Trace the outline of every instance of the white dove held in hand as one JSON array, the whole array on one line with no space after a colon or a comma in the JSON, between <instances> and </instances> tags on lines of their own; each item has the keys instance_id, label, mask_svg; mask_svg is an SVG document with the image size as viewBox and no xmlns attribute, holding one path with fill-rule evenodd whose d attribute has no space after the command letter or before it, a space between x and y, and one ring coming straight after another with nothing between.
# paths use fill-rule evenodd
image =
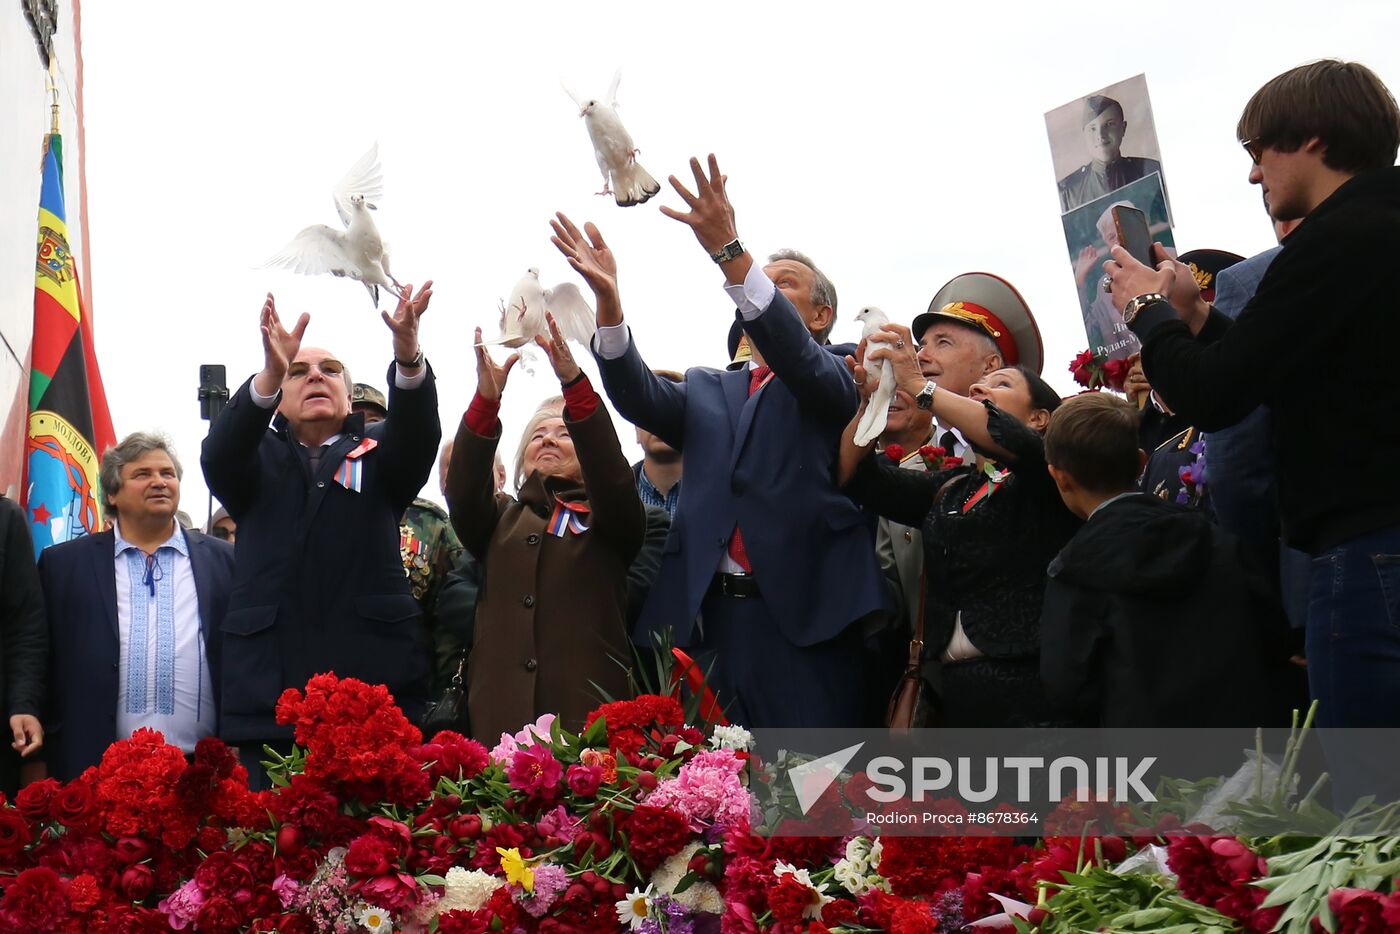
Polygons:
<instances>
[{"instance_id":1,"label":"white dove held in hand","mask_svg":"<svg viewBox=\"0 0 1400 934\"><path fill-rule=\"evenodd\" d=\"M377 308L380 285L401 297L402 288L390 272L388 251L369 212L377 209L377 201L382 197L382 176L375 144L333 188L333 199L345 230L338 230L323 224L313 225L304 229L264 265L285 267L302 274L313 275L329 273L363 282Z\"/></svg>"},{"instance_id":2,"label":"white dove held in hand","mask_svg":"<svg viewBox=\"0 0 1400 934\"><path fill-rule=\"evenodd\" d=\"M564 337L587 346L596 330L595 314L576 285L566 282L549 289L541 287L538 268L531 267L513 287L509 302L502 307L499 337L482 342L516 348L533 342L536 335L550 337L545 316L546 310L553 315Z\"/></svg>"},{"instance_id":3,"label":"white dove held in hand","mask_svg":"<svg viewBox=\"0 0 1400 934\"><path fill-rule=\"evenodd\" d=\"M892 362L887 358L878 361L876 367L866 366L867 378L876 380L877 384L857 425L854 441L858 446L865 446L876 440L886 427L888 408L893 399L895 384ZM854 317L863 324L862 335L866 341L866 356L868 360L870 350L879 346L889 346L888 342L877 335L888 322L887 316L878 308L872 306L863 308Z\"/></svg>"},{"instance_id":4,"label":"white dove held in hand","mask_svg":"<svg viewBox=\"0 0 1400 934\"><path fill-rule=\"evenodd\" d=\"M597 162L604 179L604 188L598 195L613 194L619 207L643 203L660 191L659 183L635 160L638 151L617 113L617 92L620 81L620 70L612 80L606 102L598 99L582 99L565 84L565 89L578 105L592 142Z\"/></svg>"}]
</instances>

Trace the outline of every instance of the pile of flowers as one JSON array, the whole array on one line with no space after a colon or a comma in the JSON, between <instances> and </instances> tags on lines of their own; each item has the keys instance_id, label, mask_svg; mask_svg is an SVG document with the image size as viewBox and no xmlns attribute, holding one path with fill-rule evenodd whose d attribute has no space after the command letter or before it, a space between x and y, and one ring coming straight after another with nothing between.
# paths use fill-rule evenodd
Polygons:
<instances>
[{"instance_id":1,"label":"pile of flowers","mask_svg":"<svg viewBox=\"0 0 1400 934\"><path fill-rule=\"evenodd\" d=\"M1383 868L1400 854L1372 843L1348 857L1356 872L1294 912L1300 881L1334 849L1299 850L1268 858L1251 842L1180 827L1168 817L1146 836L1087 836L1049 825L1046 838L881 836L850 824L851 784L831 785L803 819L830 822L830 836L765 835L753 829L771 769L751 761L752 738L741 726L690 725L677 698L650 694L599 706L576 736L548 715L490 748L450 731L426 738L400 713L385 688L327 674L283 695L276 716L295 731L296 748L270 766L274 790L252 793L236 756L216 739L203 740L191 760L148 729L113 745L98 765L64 786L50 779L30 785L0 807L0 932L210 932L490 934L635 931L641 934L817 934L881 930L904 934L985 930L1076 930L1078 912L1107 920L1140 914L1225 930L1267 931L1307 913L1296 929L1369 932L1400 926L1400 895ZM1169 868L1150 878L1115 874L1112 868L1143 848L1161 848Z\"/></svg>"}]
</instances>

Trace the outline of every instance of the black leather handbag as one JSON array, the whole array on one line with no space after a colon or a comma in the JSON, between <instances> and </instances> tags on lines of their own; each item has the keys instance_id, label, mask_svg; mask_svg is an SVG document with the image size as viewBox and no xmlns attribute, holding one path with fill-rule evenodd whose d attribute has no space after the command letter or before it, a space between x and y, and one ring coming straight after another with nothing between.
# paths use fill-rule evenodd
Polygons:
<instances>
[{"instance_id":1,"label":"black leather handbag","mask_svg":"<svg viewBox=\"0 0 1400 934\"><path fill-rule=\"evenodd\" d=\"M422 718L420 726L426 740L442 730L451 730L468 737L470 729L466 692L464 688L467 657L464 651L459 659L456 669L449 684L438 699L429 705Z\"/></svg>"}]
</instances>

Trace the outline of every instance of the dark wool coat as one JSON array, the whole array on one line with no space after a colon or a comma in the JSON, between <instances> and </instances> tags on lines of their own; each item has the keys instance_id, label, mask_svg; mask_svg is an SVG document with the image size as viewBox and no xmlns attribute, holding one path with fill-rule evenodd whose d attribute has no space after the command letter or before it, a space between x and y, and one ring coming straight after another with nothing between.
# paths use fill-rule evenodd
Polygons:
<instances>
[{"instance_id":1,"label":"dark wool coat","mask_svg":"<svg viewBox=\"0 0 1400 934\"><path fill-rule=\"evenodd\" d=\"M587 713L601 702L598 687L614 698L629 697L627 671L631 658L626 632L627 572L644 539L646 521L630 467L622 453L607 408L600 404L587 418L575 421L565 417L583 473L584 483L532 473L516 498L495 492L491 466L499 438L477 435L463 421L456 435L446 489L453 525L463 545L485 564L485 577L476 611L474 642L468 662L468 701L473 735L490 745L546 713L558 713L566 730L579 731ZM556 500L587 503L586 531L555 536L547 529Z\"/></svg>"}]
</instances>

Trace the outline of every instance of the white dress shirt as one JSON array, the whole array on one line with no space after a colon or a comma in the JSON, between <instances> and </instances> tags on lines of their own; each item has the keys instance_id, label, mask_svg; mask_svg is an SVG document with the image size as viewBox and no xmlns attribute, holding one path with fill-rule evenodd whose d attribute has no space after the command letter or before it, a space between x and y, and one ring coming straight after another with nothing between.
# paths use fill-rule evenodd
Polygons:
<instances>
[{"instance_id":1,"label":"white dress shirt","mask_svg":"<svg viewBox=\"0 0 1400 934\"><path fill-rule=\"evenodd\" d=\"M119 638L118 686L116 724L119 738L125 738L144 726L161 731L169 743L191 754L198 740L215 732L216 712L212 683L201 629L195 578L184 533L175 522L171 536L150 557L122 537L119 520L114 526L116 596Z\"/></svg>"}]
</instances>

